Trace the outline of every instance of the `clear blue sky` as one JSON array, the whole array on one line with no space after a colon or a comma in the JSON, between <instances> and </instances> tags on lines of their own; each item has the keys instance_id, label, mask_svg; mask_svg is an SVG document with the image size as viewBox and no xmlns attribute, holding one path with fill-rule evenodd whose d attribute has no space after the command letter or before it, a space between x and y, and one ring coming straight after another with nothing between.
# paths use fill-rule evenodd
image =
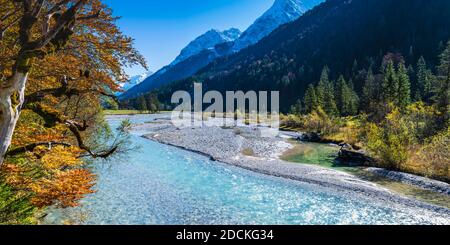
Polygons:
<instances>
[{"instance_id":1,"label":"clear blue sky","mask_svg":"<svg viewBox=\"0 0 450 245\"><path fill-rule=\"evenodd\" d=\"M135 39L135 46L146 58L151 71L155 71L171 62L188 43L198 36L213 28L222 30L234 27L239 28L242 32L258 17L273 4L274 0L105 0L104 2L114 10L114 15L123 17L117 22L125 34ZM142 69L134 68L127 70L130 76L139 73L143 73Z\"/></svg>"}]
</instances>

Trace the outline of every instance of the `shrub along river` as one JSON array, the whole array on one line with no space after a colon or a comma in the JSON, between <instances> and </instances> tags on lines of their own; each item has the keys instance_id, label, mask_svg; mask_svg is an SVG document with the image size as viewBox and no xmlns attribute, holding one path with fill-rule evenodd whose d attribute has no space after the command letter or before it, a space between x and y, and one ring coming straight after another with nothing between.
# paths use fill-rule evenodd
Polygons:
<instances>
[{"instance_id":1,"label":"shrub along river","mask_svg":"<svg viewBox=\"0 0 450 245\"><path fill-rule=\"evenodd\" d=\"M422 224L449 223L449 220L443 217L428 215L422 212L412 213L400 207L388 207L381 202L367 198L363 198L305 183L259 174L210 160L206 157L194 153L151 141L140 137L144 132L132 132L132 143L140 148L123 158L106 163L102 162L95 163L93 167L98 177L96 192L82 200L82 206L75 208L50 210L44 222L51 224L65 224L69 223L82 224ZM310 144L305 149L310 152L325 151L326 154L310 154L310 163L319 162L327 165L333 160L320 157L334 151L332 147L322 149L320 145ZM153 120L155 116L149 115L131 116L132 123L141 123ZM107 119L112 129L116 129L124 117L116 116Z\"/></svg>"}]
</instances>

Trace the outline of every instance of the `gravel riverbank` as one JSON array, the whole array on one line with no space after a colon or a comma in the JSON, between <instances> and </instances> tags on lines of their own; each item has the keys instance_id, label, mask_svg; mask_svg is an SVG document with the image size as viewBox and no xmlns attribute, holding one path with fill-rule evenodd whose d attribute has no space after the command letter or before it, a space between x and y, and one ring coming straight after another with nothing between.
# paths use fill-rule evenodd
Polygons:
<instances>
[{"instance_id":1,"label":"gravel riverbank","mask_svg":"<svg viewBox=\"0 0 450 245\"><path fill-rule=\"evenodd\" d=\"M175 128L167 118L143 124L134 126L133 130L149 132L142 137L155 141L205 155L212 159L259 173L295 180L313 184L332 189L346 195L359 195L363 198L374 198L389 205L400 205L414 212L418 210L429 213L428 215L436 216L442 223L450 224L450 210L398 195L380 186L343 172L311 165L295 164L283 161L278 158L281 154L294 146L286 142L285 137L265 138L260 137L258 128L246 127L234 127L230 128L214 127L188 128Z\"/></svg>"}]
</instances>

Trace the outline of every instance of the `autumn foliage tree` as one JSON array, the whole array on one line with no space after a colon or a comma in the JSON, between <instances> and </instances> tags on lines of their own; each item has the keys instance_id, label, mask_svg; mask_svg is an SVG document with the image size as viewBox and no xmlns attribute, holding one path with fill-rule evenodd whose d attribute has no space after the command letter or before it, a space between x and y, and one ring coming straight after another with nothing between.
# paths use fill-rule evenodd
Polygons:
<instances>
[{"instance_id":1,"label":"autumn foliage tree","mask_svg":"<svg viewBox=\"0 0 450 245\"><path fill-rule=\"evenodd\" d=\"M118 82L124 79L121 67L126 64L144 64L143 58L132 48L130 39L122 35L114 23L115 19L111 14L111 10L107 8L98 0L26 0L20 1L2 0L1 21L2 39L1 43L4 62L2 62L2 71L3 77L1 82L0 99L0 164L3 162L12 141L13 133L22 110L27 109L33 110L47 120L47 125L59 123L65 124L78 141L78 146L91 154L95 155L80 141L79 132L85 130L86 123L72 120L55 108L39 102L49 99L65 97L67 100L74 96L79 96L100 95L108 96L108 92L118 90ZM32 80L39 80L34 84Z\"/></svg>"},{"instance_id":2,"label":"autumn foliage tree","mask_svg":"<svg viewBox=\"0 0 450 245\"><path fill-rule=\"evenodd\" d=\"M73 206L85 194L89 194L96 177L82 167L85 163L84 157L106 158L122 150L123 139L111 139L112 135L105 126L101 116L100 99L106 97L114 99L113 93L120 90L120 83L127 79L122 67L139 64L145 67L145 59L132 47L132 39L122 34L116 25L111 10L99 0L0 0L0 182L5 182L17 190L31 193L30 202L38 207L56 204L63 206Z\"/></svg>"}]
</instances>

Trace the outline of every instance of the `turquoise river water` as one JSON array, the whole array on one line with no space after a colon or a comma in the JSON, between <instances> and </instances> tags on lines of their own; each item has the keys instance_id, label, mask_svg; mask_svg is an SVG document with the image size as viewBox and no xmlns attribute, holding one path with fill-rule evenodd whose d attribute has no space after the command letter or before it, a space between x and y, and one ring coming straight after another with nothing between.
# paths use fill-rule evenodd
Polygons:
<instances>
[{"instance_id":1,"label":"turquoise river water","mask_svg":"<svg viewBox=\"0 0 450 245\"><path fill-rule=\"evenodd\" d=\"M81 207L61 210L53 209L46 218L46 223L55 224L69 223L84 224L424 224L433 222L425 217L403 213L401 209L389 208L370 200L345 195L341 193L324 190L316 186L255 173L209 160L203 156L154 142L140 137L144 132L133 132L132 143L141 148L124 158L105 163L100 162L93 165L98 177L95 193L83 199ZM150 121L155 117L148 115L139 115L130 117L133 123L140 123ZM110 117L108 121L113 129L119 125L123 117Z\"/></svg>"}]
</instances>

